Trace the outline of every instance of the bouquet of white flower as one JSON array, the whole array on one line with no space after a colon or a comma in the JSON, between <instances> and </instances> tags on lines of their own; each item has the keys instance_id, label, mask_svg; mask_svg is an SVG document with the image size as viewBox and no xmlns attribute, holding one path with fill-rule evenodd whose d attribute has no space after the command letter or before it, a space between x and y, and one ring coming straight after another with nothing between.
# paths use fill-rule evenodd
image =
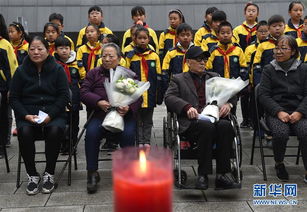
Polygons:
<instances>
[{"instance_id":1,"label":"bouquet of white flower","mask_svg":"<svg viewBox=\"0 0 307 212\"><path fill-rule=\"evenodd\" d=\"M130 70L120 66L115 69L117 70L110 69L110 81L105 81L104 84L110 105L115 108L122 106L126 106L131 104L137 100L145 91L149 89L151 83L147 82L141 82L133 79L136 74ZM124 121L122 116L115 110L110 110L103 121L102 126L106 129L112 132L120 132L124 130Z\"/></svg>"},{"instance_id":2,"label":"bouquet of white flower","mask_svg":"<svg viewBox=\"0 0 307 212\"><path fill-rule=\"evenodd\" d=\"M229 79L221 77L215 77L208 79L206 82L206 101L207 105L203 110L199 116L199 119L203 119L206 117L213 117L217 122L219 119L219 107L223 106L227 101L249 84L248 80L244 81L239 77L236 79Z\"/></svg>"}]
</instances>

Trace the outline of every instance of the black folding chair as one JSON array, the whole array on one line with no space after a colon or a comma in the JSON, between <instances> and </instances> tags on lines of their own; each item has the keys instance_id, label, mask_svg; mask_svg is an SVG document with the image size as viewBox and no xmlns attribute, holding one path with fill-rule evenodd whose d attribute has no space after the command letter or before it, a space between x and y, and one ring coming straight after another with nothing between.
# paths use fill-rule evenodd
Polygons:
<instances>
[{"instance_id":1,"label":"black folding chair","mask_svg":"<svg viewBox=\"0 0 307 212\"><path fill-rule=\"evenodd\" d=\"M258 84L255 88L255 116L256 126L254 126L253 139L251 154L250 165L253 165L254 154L255 148L260 148L261 164L262 162L263 178L266 182L267 181L267 177L265 163L265 157L274 157L274 155L272 154L265 154L264 152L264 148L270 148L263 145L263 139L262 134L266 133L267 134L271 134L271 132L268 126L266 125L265 116L264 110L258 100L258 94L259 86ZM296 165L300 164L299 163L300 151L300 145L287 145L287 148L297 148L297 154L286 154L285 157L296 157ZM259 145L256 145L256 137L258 137ZM290 136L295 136L294 132L290 132Z\"/></svg>"}]
</instances>

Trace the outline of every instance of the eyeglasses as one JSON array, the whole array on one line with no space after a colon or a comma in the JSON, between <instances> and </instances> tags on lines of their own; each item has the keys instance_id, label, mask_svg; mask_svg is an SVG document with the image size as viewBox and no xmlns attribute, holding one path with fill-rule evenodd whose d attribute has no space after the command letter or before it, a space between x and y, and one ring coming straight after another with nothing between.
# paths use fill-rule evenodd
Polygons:
<instances>
[{"instance_id":1,"label":"eyeglasses","mask_svg":"<svg viewBox=\"0 0 307 212\"><path fill-rule=\"evenodd\" d=\"M277 53L278 51L285 52L288 50L293 50L290 48L279 48L277 47L272 50L274 51L272 52Z\"/></svg>"},{"instance_id":2,"label":"eyeglasses","mask_svg":"<svg viewBox=\"0 0 307 212\"><path fill-rule=\"evenodd\" d=\"M201 61L207 62L208 58L203 57L199 57L194 59L195 60L198 62L203 62Z\"/></svg>"}]
</instances>

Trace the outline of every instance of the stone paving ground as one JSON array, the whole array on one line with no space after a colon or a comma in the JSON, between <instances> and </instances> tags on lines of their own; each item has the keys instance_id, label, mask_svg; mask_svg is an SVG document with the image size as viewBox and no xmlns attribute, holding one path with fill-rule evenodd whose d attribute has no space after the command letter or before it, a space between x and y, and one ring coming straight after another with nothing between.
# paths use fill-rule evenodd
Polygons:
<instances>
[{"instance_id":1,"label":"stone paving ground","mask_svg":"<svg viewBox=\"0 0 307 212\"><path fill-rule=\"evenodd\" d=\"M72 175L72 182L71 186L67 186L67 172L65 172L61 180L57 189L51 194L39 194L35 196L27 196L25 192L27 181L24 168L22 165L22 184L20 188L16 190L17 151L18 149L16 137L12 137L12 145L8 150L11 172L6 174L4 160L0 160L0 212L17 212L26 211L33 212L44 211L49 212L53 211L62 212L82 212L113 211L112 196L111 161L100 162L99 169L102 178L98 192L92 195L88 195L86 191L86 168L83 138L78 147L78 170L73 170ZM235 211L271 211L307 211L307 185L303 183L303 168L301 159L299 165L295 165L295 159L289 157L285 161L286 165L290 174L290 183L296 183L297 187L298 193L296 198L291 198L298 201L298 205L292 206L287 205L277 206L257 206L253 204L253 184L258 183L277 183L279 182L275 176L274 163L272 158L266 158L268 177L268 182L263 181L259 150L256 148L254 165L249 165L252 140L252 131L244 129L241 132L243 142L243 161L242 166L243 176L242 189L238 190L214 191L214 176L209 177L210 184L209 189L204 192L197 190L181 190L174 188L173 194L173 211ZM160 106L155 110L154 117L154 125L152 137L153 144L162 145L162 119L166 114L164 106ZM194 175L191 167L197 163L194 161L183 161L183 168L188 174L188 183L193 184L196 178ZM81 113L81 122L80 126L83 126L86 116L84 110ZM288 200L289 197L282 195L275 198L276 199ZM43 142L37 142L37 149L43 149ZM42 173L44 167L42 164L38 164L38 170ZM63 167L62 163L57 163L57 172ZM274 197L267 197L267 199L274 199ZM297 152L293 149L288 152ZM295 140L289 141L295 143Z\"/></svg>"}]
</instances>

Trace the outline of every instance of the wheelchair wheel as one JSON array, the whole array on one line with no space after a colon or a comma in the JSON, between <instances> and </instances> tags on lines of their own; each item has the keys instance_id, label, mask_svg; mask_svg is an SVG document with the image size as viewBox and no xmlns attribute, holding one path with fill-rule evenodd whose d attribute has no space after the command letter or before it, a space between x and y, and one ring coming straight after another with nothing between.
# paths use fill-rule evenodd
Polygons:
<instances>
[{"instance_id":1,"label":"wheelchair wheel","mask_svg":"<svg viewBox=\"0 0 307 212\"><path fill-rule=\"evenodd\" d=\"M168 128L167 124L166 119L167 118L163 117L163 144L164 148L167 148L169 143L168 138L169 138L168 134L169 132L167 128Z\"/></svg>"},{"instance_id":2,"label":"wheelchair wheel","mask_svg":"<svg viewBox=\"0 0 307 212\"><path fill-rule=\"evenodd\" d=\"M231 172L236 182L240 182L239 181L238 177L240 177L240 181L244 180L243 179L243 174L241 169L240 172L240 176L238 176L237 169L238 168L233 168Z\"/></svg>"},{"instance_id":3,"label":"wheelchair wheel","mask_svg":"<svg viewBox=\"0 0 307 212\"><path fill-rule=\"evenodd\" d=\"M175 185L177 188L181 188L183 186L181 185L186 185L187 181L187 175L186 171L182 170L181 171L181 184L179 184L179 171L178 169L174 169L174 175Z\"/></svg>"}]
</instances>

